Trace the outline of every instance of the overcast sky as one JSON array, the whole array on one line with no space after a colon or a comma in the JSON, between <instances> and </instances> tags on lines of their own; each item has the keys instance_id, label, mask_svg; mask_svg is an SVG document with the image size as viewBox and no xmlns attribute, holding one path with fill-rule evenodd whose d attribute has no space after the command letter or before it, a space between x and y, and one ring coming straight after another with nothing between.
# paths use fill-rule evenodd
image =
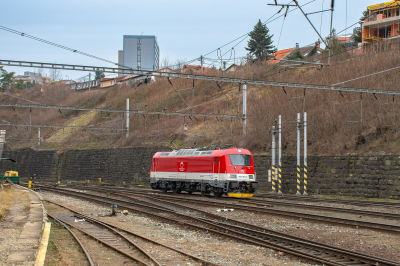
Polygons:
<instances>
[{"instance_id":1,"label":"overcast sky","mask_svg":"<svg viewBox=\"0 0 400 266\"><path fill-rule=\"evenodd\" d=\"M265 22L278 11L280 7L268 6L274 0L221 0L217 1L205 0L200 1L182 0L149 0L145 1L121 0L108 1L96 0L67 0L42 0L28 1L15 0L11 1L0 1L0 25L112 61L117 63L117 51L122 49L123 35L156 35L160 49L160 60L168 56L172 64L178 59L190 60L206 54L252 30L258 19ZM0 59L85 65L113 67L110 64L54 47L14 34L0 30ZM294 47L296 42L303 46L314 42L319 38L299 9L289 13L283 25L283 16L267 25L273 37L274 45L281 49ZM334 28L340 31L349 26L357 22L368 5L381 3L375 0L336 0L333 21ZM318 31L321 27L323 38L329 34L330 13L324 12L321 22L321 13L309 16ZM312 1L303 10L308 13L330 8L331 0L297 0L302 5ZM235 47L235 57L246 55L247 39ZM63 78L75 79L87 74L86 72L62 71ZM18 74L34 69L4 67L8 71L14 71ZM221 49L223 54L239 42L237 41ZM213 52L206 57L217 58L217 53ZM290 0L278 0L278 3L287 4ZM282 24L283 30L279 40ZM229 52L226 57L231 57ZM351 29L346 32L351 33Z\"/></svg>"}]
</instances>

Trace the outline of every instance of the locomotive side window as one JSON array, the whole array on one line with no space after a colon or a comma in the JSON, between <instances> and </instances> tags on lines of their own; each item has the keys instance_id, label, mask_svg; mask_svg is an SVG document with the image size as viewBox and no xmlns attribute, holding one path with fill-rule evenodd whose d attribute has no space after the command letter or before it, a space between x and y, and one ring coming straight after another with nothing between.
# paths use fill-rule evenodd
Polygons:
<instances>
[{"instance_id":1,"label":"locomotive side window","mask_svg":"<svg viewBox=\"0 0 400 266\"><path fill-rule=\"evenodd\" d=\"M219 157L215 158L215 164L218 164L218 158Z\"/></svg>"},{"instance_id":2,"label":"locomotive side window","mask_svg":"<svg viewBox=\"0 0 400 266\"><path fill-rule=\"evenodd\" d=\"M229 157L232 165L239 166L250 166L251 161L251 157L250 155L236 154L230 154Z\"/></svg>"}]
</instances>

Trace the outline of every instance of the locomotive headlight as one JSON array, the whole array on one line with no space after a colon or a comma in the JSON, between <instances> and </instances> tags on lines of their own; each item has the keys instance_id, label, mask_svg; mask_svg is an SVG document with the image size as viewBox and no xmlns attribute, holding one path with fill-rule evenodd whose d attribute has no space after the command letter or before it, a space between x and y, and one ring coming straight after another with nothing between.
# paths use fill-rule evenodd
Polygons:
<instances>
[{"instance_id":1,"label":"locomotive headlight","mask_svg":"<svg viewBox=\"0 0 400 266\"><path fill-rule=\"evenodd\" d=\"M253 175L249 175L249 179L253 179Z\"/></svg>"},{"instance_id":2,"label":"locomotive headlight","mask_svg":"<svg viewBox=\"0 0 400 266\"><path fill-rule=\"evenodd\" d=\"M230 176L229 174L229 178L236 179L237 179L237 175L235 175L231 174Z\"/></svg>"}]
</instances>

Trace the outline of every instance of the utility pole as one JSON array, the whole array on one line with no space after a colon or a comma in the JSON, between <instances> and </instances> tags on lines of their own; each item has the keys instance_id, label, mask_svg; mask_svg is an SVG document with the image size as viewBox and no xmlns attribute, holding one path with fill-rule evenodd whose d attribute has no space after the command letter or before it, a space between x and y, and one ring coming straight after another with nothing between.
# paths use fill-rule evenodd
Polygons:
<instances>
[{"instance_id":1,"label":"utility pole","mask_svg":"<svg viewBox=\"0 0 400 266\"><path fill-rule=\"evenodd\" d=\"M331 56L332 44L332 30L333 18L334 4L334 0L331 0L331 17L330 30L330 34L329 49L328 66L330 65Z\"/></svg>"},{"instance_id":2,"label":"utility pole","mask_svg":"<svg viewBox=\"0 0 400 266\"><path fill-rule=\"evenodd\" d=\"M271 154L271 159L272 177L272 193L276 193L276 172L275 168L276 162L275 155L276 157L275 138L275 133L277 133L277 131L275 128L275 126L272 126L271 132L272 136Z\"/></svg>"},{"instance_id":3,"label":"utility pole","mask_svg":"<svg viewBox=\"0 0 400 266\"><path fill-rule=\"evenodd\" d=\"M200 58L201 64L201 73L203 76L203 63L204 59L202 55Z\"/></svg>"},{"instance_id":4,"label":"utility pole","mask_svg":"<svg viewBox=\"0 0 400 266\"><path fill-rule=\"evenodd\" d=\"M130 137L129 136L129 98L127 98L126 103L126 138Z\"/></svg>"},{"instance_id":5,"label":"utility pole","mask_svg":"<svg viewBox=\"0 0 400 266\"><path fill-rule=\"evenodd\" d=\"M243 121L243 136L246 137L246 122L247 116L246 118L247 112L247 85L243 85L243 113L242 117Z\"/></svg>"},{"instance_id":6,"label":"utility pole","mask_svg":"<svg viewBox=\"0 0 400 266\"><path fill-rule=\"evenodd\" d=\"M41 141L40 130L40 126L38 129L38 144L39 146Z\"/></svg>"}]
</instances>

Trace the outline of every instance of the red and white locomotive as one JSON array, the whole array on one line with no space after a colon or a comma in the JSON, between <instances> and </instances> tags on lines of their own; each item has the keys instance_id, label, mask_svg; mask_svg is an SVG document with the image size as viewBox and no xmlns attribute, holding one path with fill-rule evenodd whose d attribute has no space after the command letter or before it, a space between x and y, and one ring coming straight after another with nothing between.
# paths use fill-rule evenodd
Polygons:
<instances>
[{"instance_id":1,"label":"red and white locomotive","mask_svg":"<svg viewBox=\"0 0 400 266\"><path fill-rule=\"evenodd\" d=\"M202 195L208 195L212 194L217 197L224 195L232 197L252 197L259 185L256 179L252 154L247 149L233 148L219 150L211 150L187 149L175 150L171 152L158 152L153 156L152 165L150 176L150 182L152 189L159 189L165 192L171 190L175 193L179 193L184 190L190 194L194 192L201 192Z\"/></svg>"}]
</instances>

